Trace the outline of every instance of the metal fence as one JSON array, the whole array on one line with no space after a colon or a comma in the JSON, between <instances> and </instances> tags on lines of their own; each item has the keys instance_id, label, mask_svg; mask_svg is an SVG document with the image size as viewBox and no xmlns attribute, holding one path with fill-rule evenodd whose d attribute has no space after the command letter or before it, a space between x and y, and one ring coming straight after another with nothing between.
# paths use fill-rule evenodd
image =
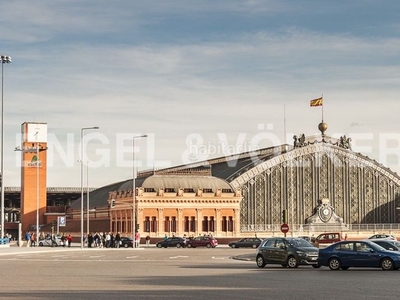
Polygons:
<instances>
[{"instance_id":1,"label":"metal fence","mask_svg":"<svg viewBox=\"0 0 400 300\"><path fill-rule=\"evenodd\" d=\"M289 231L300 233L305 232L317 232L340 231L367 231L371 232L380 231L400 231L400 223L386 223L384 224L345 224L341 225L331 224L317 224L313 225L305 224L288 224L289 228ZM281 224L242 224L241 227L241 233L262 232L281 232Z\"/></svg>"}]
</instances>

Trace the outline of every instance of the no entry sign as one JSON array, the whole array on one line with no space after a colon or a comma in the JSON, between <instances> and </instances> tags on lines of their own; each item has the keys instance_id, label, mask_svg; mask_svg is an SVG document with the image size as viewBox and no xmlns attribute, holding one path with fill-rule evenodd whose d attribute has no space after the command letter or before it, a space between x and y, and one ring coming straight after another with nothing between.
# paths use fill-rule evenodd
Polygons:
<instances>
[{"instance_id":1,"label":"no entry sign","mask_svg":"<svg viewBox=\"0 0 400 300\"><path fill-rule=\"evenodd\" d=\"M289 231L289 227L287 223L286 225L285 223L281 225L281 232L283 233L287 233Z\"/></svg>"}]
</instances>

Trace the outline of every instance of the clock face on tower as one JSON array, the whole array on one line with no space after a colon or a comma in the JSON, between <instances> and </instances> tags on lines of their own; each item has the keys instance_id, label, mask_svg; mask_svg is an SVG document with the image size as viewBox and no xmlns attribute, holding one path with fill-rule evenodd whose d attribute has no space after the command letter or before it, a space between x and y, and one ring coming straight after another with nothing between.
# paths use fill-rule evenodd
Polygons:
<instances>
[{"instance_id":1,"label":"clock face on tower","mask_svg":"<svg viewBox=\"0 0 400 300\"><path fill-rule=\"evenodd\" d=\"M24 123L22 127L22 130L23 138L22 142L34 142L47 143L47 124L45 123Z\"/></svg>"}]
</instances>

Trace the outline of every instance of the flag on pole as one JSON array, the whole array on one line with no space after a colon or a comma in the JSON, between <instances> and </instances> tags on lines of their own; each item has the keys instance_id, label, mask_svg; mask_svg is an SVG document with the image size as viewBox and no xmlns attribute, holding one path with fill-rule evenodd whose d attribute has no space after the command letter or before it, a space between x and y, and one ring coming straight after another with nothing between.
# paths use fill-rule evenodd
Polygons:
<instances>
[{"instance_id":1,"label":"flag on pole","mask_svg":"<svg viewBox=\"0 0 400 300\"><path fill-rule=\"evenodd\" d=\"M323 97L319 97L321 98L314 99L310 101L310 107L322 106L323 104Z\"/></svg>"}]
</instances>

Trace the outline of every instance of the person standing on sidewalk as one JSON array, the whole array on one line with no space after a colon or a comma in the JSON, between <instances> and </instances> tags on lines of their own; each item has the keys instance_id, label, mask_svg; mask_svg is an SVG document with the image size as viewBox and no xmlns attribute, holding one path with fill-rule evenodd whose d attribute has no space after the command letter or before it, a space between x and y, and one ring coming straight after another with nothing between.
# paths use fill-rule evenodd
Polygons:
<instances>
[{"instance_id":1,"label":"person standing on sidewalk","mask_svg":"<svg viewBox=\"0 0 400 300\"><path fill-rule=\"evenodd\" d=\"M62 246L65 247L66 243L66 238L64 234L64 232L61 237Z\"/></svg>"},{"instance_id":2,"label":"person standing on sidewalk","mask_svg":"<svg viewBox=\"0 0 400 300\"><path fill-rule=\"evenodd\" d=\"M31 240L31 236L30 232L27 231L25 235L25 239L27 242L27 247L30 247Z\"/></svg>"},{"instance_id":3,"label":"person standing on sidewalk","mask_svg":"<svg viewBox=\"0 0 400 300\"><path fill-rule=\"evenodd\" d=\"M120 232L117 232L116 236L115 237L115 248L120 248L121 239Z\"/></svg>"},{"instance_id":4,"label":"person standing on sidewalk","mask_svg":"<svg viewBox=\"0 0 400 300\"><path fill-rule=\"evenodd\" d=\"M72 241L72 237L70 233L67 237L67 238L68 247L71 247Z\"/></svg>"},{"instance_id":5,"label":"person standing on sidewalk","mask_svg":"<svg viewBox=\"0 0 400 300\"><path fill-rule=\"evenodd\" d=\"M137 231L136 230L135 237L135 248L138 248L140 244L140 233Z\"/></svg>"},{"instance_id":6,"label":"person standing on sidewalk","mask_svg":"<svg viewBox=\"0 0 400 300\"><path fill-rule=\"evenodd\" d=\"M36 245L36 237L35 233L32 233L30 239L32 248L33 247L37 246Z\"/></svg>"},{"instance_id":7,"label":"person standing on sidewalk","mask_svg":"<svg viewBox=\"0 0 400 300\"><path fill-rule=\"evenodd\" d=\"M146 246L149 247L150 245L150 235L147 235L145 239L146 241Z\"/></svg>"}]
</instances>

